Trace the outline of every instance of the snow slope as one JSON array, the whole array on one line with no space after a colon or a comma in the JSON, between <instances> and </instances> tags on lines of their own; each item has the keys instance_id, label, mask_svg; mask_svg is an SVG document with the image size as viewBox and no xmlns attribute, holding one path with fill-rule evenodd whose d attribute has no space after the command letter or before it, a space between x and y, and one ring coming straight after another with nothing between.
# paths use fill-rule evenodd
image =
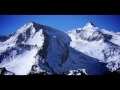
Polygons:
<instances>
[{"instance_id":1,"label":"snow slope","mask_svg":"<svg viewBox=\"0 0 120 90\"><path fill-rule=\"evenodd\" d=\"M14 58L10 58L8 57L5 59L4 60L0 65L0 67L7 67L5 68L9 71L13 71L12 72L16 74L14 75L25 75L29 73L31 69L31 66L35 63L35 59L34 56L36 55L37 51L37 49L33 49L29 51L27 50L19 55L16 55L16 51L10 52L13 53L12 57ZM10 59L9 61L7 60Z\"/></svg>"}]
</instances>

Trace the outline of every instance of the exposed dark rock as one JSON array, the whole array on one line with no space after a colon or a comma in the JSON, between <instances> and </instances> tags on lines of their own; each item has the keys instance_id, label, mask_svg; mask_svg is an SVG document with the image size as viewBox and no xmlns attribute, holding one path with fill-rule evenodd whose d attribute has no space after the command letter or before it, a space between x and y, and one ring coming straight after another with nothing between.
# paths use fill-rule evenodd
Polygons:
<instances>
[{"instance_id":1,"label":"exposed dark rock","mask_svg":"<svg viewBox=\"0 0 120 90\"><path fill-rule=\"evenodd\" d=\"M14 73L7 70L5 69L7 68L4 67L0 68L0 75L14 75Z\"/></svg>"}]
</instances>

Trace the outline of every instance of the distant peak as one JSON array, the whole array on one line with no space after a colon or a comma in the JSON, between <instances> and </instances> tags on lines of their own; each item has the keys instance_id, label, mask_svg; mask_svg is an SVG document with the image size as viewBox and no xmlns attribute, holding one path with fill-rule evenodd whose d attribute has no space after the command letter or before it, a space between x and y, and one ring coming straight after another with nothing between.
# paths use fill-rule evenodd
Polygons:
<instances>
[{"instance_id":1,"label":"distant peak","mask_svg":"<svg viewBox=\"0 0 120 90\"><path fill-rule=\"evenodd\" d=\"M36 22L31 21L26 24L36 24Z\"/></svg>"},{"instance_id":2,"label":"distant peak","mask_svg":"<svg viewBox=\"0 0 120 90\"><path fill-rule=\"evenodd\" d=\"M86 23L89 24L95 27L97 27L91 22Z\"/></svg>"},{"instance_id":3,"label":"distant peak","mask_svg":"<svg viewBox=\"0 0 120 90\"><path fill-rule=\"evenodd\" d=\"M25 26L33 25L35 23L31 21L27 23L26 22Z\"/></svg>"},{"instance_id":4,"label":"distant peak","mask_svg":"<svg viewBox=\"0 0 120 90\"><path fill-rule=\"evenodd\" d=\"M26 24L28 25L39 26L46 26L41 24L40 24L33 21L31 21Z\"/></svg>"},{"instance_id":5,"label":"distant peak","mask_svg":"<svg viewBox=\"0 0 120 90\"><path fill-rule=\"evenodd\" d=\"M92 22L88 22L83 28L83 29L87 29L91 28L96 27Z\"/></svg>"},{"instance_id":6,"label":"distant peak","mask_svg":"<svg viewBox=\"0 0 120 90\"><path fill-rule=\"evenodd\" d=\"M39 25L41 25L35 22L31 21L27 23L26 22L25 27L34 26Z\"/></svg>"}]
</instances>

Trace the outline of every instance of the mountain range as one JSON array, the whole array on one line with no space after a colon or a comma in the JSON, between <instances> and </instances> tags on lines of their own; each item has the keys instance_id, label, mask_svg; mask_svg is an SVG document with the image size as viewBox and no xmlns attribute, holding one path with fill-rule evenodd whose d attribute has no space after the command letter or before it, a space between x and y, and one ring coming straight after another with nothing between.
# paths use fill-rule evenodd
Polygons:
<instances>
[{"instance_id":1,"label":"mountain range","mask_svg":"<svg viewBox=\"0 0 120 90\"><path fill-rule=\"evenodd\" d=\"M0 36L0 74L5 75L29 75L34 74L51 75L55 74L60 75L103 75L107 73L112 73L114 72L119 73L120 71L120 32L115 32L104 29L102 29L96 26L91 22L88 22L84 27L80 28L73 29L66 32L63 32L54 28L36 23L34 22L29 22L22 27L13 34L11 34L7 36Z\"/></svg>"}]
</instances>

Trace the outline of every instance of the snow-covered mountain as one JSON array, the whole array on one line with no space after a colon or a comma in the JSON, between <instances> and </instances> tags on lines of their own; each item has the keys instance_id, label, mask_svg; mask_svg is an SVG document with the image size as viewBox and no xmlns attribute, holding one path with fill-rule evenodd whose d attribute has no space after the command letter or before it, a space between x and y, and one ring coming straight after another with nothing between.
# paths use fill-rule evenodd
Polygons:
<instances>
[{"instance_id":1,"label":"snow-covered mountain","mask_svg":"<svg viewBox=\"0 0 120 90\"><path fill-rule=\"evenodd\" d=\"M91 23L89 23L91 22L87 23L84 27L79 30L75 29L67 32L67 34L71 37L72 41L70 42L70 46L77 50L78 51L79 51L87 55L97 59L101 62L103 62L107 64L106 67L109 68L110 71L114 71L118 69L120 66L120 38L119 40L120 36L118 33L108 31L104 29L101 29L97 27Z\"/></svg>"},{"instance_id":2,"label":"snow-covered mountain","mask_svg":"<svg viewBox=\"0 0 120 90\"><path fill-rule=\"evenodd\" d=\"M83 28L79 28L72 30L69 31L65 33L59 30L33 22L29 22L22 27L13 34L8 36L10 37L8 38L2 37L0 41L0 73L6 75L21 75L38 74L42 74L46 75L57 74L76 75L83 75L81 74L90 75L100 75L109 72L111 72L119 70L120 64L120 39L119 41L120 36L119 32L115 33L116 32L111 32L104 29L100 29L90 22L87 23Z\"/></svg>"}]
</instances>

